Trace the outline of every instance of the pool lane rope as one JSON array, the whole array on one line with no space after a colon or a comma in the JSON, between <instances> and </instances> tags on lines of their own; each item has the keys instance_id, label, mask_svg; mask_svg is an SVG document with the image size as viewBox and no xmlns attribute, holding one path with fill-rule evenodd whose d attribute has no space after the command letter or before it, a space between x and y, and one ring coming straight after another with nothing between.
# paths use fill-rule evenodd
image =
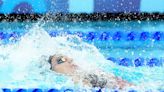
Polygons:
<instances>
[{"instance_id":1,"label":"pool lane rope","mask_svg":"<svg viewBox=\"0 0 164 92\"><path fill-rule=\"evenodd\" d=\"M134 41L138 40L143 41L149 40L160 41L164 40L164 32L159 31L153 32L139 32L141 33L132 31L130 32L123 32L119 31L113 32L84 32L86 33L82 32L68 32L70 31L62 32L52 31L48 33L50 34L50 36L54 37L58 36L62 34L67 34L76 35L85 40L91 41L96 40L100 40L104 41L111 40L118 41L122 40L127 41ZM21 35L20 33L16 32L9 33L1 32L0 33L0 40L10 39L11 38L15 38L15 39L20 37Z\"/></svg>"}]
</instances>

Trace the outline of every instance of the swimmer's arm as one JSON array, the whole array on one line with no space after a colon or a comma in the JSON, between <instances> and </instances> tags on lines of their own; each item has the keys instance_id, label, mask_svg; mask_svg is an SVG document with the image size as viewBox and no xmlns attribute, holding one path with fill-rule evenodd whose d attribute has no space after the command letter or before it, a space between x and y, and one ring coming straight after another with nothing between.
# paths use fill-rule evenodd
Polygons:
<instances>
[{"instance_id":1,"label":"swimmer's arm","mask_svg":"<svg viewBox=\"0 0 164 92\"><path fill-rule=\"evenodd\" d=\"M79 84L80 82L84 85L82 86L92 87L92 86L88 80L78 75L77 76L73 76L72 79L72 80L74 83L75 84Z\"/></svg>"},{"instance_id":2,"label":"swimmer's arm","mask_svg":"<svg viewBox=\"0 0 164 92\"><path fill-rule=\"evenodd\" d=\"M123 80L123 79L118 77L113 74L108 74L107 76L109 80L112 79L113 79L112 84L113 82L113 86L118 87L120 89L122 89L126 87L133 86L135 86L133 84L128 82L129 81Z\"/></svg>"},{"instance_id":3,"label":"swimmer's arm","mask_svg":"<svg viewBox=\"0 0 164 92\"><path fill-rule=\"evenodd\" d=\"M134 84L129 83L129 82L122 79L123 78L116 77L116 81L119 86L119 89L123 89L123 88L132 86Z\"/></svg>"}]
</instances>

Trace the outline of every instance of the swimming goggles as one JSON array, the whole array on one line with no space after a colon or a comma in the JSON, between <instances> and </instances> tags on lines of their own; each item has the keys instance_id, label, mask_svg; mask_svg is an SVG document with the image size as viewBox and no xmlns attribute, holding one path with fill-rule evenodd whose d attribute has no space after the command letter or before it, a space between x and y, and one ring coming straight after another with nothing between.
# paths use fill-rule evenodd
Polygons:
<instances>
[{"instance_id":1,"label":"swimming goggles","mask_svg":"<svg viewBox=\"0 0 164 92\"><path fill-rule=\"evenodd\" d=\"M67 61L66 60L63 56L61 58L60 56L57 60L57 64L61 64Z\"/></svg>"}]
</instances>

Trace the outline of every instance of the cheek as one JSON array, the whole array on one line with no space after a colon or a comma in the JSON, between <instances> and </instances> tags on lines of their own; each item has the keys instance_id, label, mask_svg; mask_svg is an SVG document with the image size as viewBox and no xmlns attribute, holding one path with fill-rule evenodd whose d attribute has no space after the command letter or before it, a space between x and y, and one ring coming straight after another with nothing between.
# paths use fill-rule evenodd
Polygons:
<instances>
[{"instance_id":1,"label":"cheek","mask_svg":"<svg viewBox=\"0 0 164 92\"><path fill-rule=\"evenodd\" d=\"M72 69L73 69L71 64L67 63L63 63L65 64L57 65L54 67L54 71L66 71Z\"/></svg>"},{"instance_id":2,"label":"cheek","mask_svg":"<svg viewBox=\"0 0 164 92\"><path fill-rule=\"evenodd\" d=\"M65 63L65 66L67 67L71 67L73 66L69 63Z\"/></svg>"},{"instance_id":3,"label":"cheek","mask_svg":"<svg viewBox=\"0 0 164 92\"><path fill-rule=\"evenodd\" d=\"M58 65L53 68L56 70L64 70L68 68L68 65L66 64L60 64L62 65Z\"/></svg>"},{"instance_id":4,"label":"cheek","mask_svg":"<svg viewBox=\"0 0 164 92\"><path fill-rule=\"evenodd\" d=\"M63 69L67 71L67 70L71 70L72 68L72 66L70 64L66 63L62 65L62 69Z\"/></svg>"},{"instance_id":5,"label":"cheek","mask_svg":"<svg viewBox=\"0 0 164 92\"><path fill-rule=\"evenodd\" d=\"M55 66L54 69L54 71L58 72L62 72L64 69L64 67L60 66Z\"/></svg>"}]
</instances>

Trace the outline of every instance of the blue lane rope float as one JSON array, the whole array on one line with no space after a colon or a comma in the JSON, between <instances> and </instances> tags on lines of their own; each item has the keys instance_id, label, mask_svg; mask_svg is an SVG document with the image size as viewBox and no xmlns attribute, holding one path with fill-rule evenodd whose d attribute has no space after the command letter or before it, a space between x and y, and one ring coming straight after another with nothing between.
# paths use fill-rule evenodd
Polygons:
<instances>
[{"instance_id":1,"label":"blue lane rope float","mask_svg":"<svg viewBox=\"0 0 164 92\"><path fill-rule=\"evenodd\" d=\"M10 37L14 38L18 38L19 37L19 33L13 32L10 34L9 33L9 38L12 38Z\"/></svg>"},{"instance_id":2,"label":"blue lane rope float","mask_svg":"<svg viewBox=\"0 0 164 92\"><path fill-rule=\"evenodd\" d=\"M133 63L131 59L127 58L123 58L119 60L119 65L126 66L133 66Z\"/></svg>"},{"instance_id":3,"label":"blue lane rope float","mask_svg":"<svg viewBox=\"0 0 164 92\"><path fill-rule=\"evenodd\" d=\"M6 38L6 34L2 32L0 32L0 40L2 40Z\"/></svg>"},{"instance_id":4,"label":"blue lane rope float","mask_svg":"<svg viewBox=\"0 0 164 92\"><path fill-rule=\"evenodd\" d=\"M129 58L120 58L122 59L118 58L110 57L106 59L109 60L119 65L124 66L128 66L126 67L131 66L139 67L142 66L146 66L144 65L151 67L158 66L159 67L163 66L164 60L163 59L153 58L148 59L150 58L145 58L145 59L140 57L133 60Z\"/></svg>"},{"instance_id":5,"label":"blue lane rope float","mask_svg":"<svg viewBox=\"0 0 164 92\"><path fill-rule=\"evenodd\" d=\"M99 39L102 40L108 40L109 38L109 33L105 32L103 32L102 34L101 32Z\"/></svg>"},{"instance_id":6,"label":"blue lane rope float","mask_svg":"<svg viewBox=\"0 0 164 92\"><path fill-rule=\"evenodd\" d=\"M140 34L140 38L139 39L143 41L147 40L149 37L149 33L147 32L143 32Z\"/></svg>"},{"instance_id":7,"label":"blue lane rope float","mask_svg":"<svg viewBox=\"0 0 164 92\"><path fill-rule=\"evenodd\" d=\"M50 89L46 92L60 92L60 90L56 89Z\"/></svg>"},{"instance_id":8,"label":"blue lane rope float","mask_svg":"<svg viewBox=\"0 0 164 92\"><path fill-rule=\"evenodd\" d=\"M3 92L12 92L12 90L7 88L3 88L2 91Z\"/></svg>"},{"instance_id":9,"label":"blue lane rope float","mask_svg":"<svg viewBox=\"0 0 164 92\"><path fill-rule=\"evenodd\" d=\"M121 32L116 32L113 36L113 40L117 40L115 41L121 40L122 34Z\"/></svg>"},{"instance_id":10,"label":"blue lane rope float","mask_svg":"<svg viewBox=\"0 0 164 92\"><path fill-rule=\"evenodd\" d=\"M96 36L95 32L89 32L87 35L86 39L88 40L92 40L96 38Z\"/></svg>"},{"instance_id":11,"label":"blue lane rope float","mask_svg":"<svg viewBox=\"0 0 164 92\"><path fill-rule=\"evenodd\" d=\"M58 35L57 32L53 31L49 33L50 36L55 37Z\"/></svg>"},{"instance_id":12,"label":"blue lane rope float","mask_svg":"<svg viewBox=\"0 0 164 92\"><path fill-rule=\"evenodd\" d=\"M24 89L20 88L22 89L17 89L12 92L28 92L28 90L26 89Z\"/></svg>"},{"instance_id":13,"label":"blue lane rope float","mask_svg":"<svg viewBox=\"0 0 164 92\"><path fill-rule=\"evenodd\" d=\"M161 40L162 34L161 32L155 32L153 35L153 39L158 41Z\"/></svg>"},{"instance_id":14,"label":"blue lane rope float","mask_svg":"<svg viewBox=\"0 0 164 92\"><path fill-rule=\"evenodd\" d=\"M118 64L119 63L117 59L113 57L108 57L107 60L109 60L113 62Z\"/></svg>"},{"instance_id":15,"label":"blue lane rope float","mask_svg":"<svg viewBox=\"0 0 164 92\"><path fill-rule=\"evenodd\" d=\"M162 62L156 58L151 58L147 63L147 65L151 67L156 66L162 66Z\"/></svg>"},{"instance_id":16,"label":"blue lane rope float","mask_svg":"<svg viewBox=\"0 0 164 92\"><path fill-rule=\"evenodd\" d=\"M70 88L66 89L65 88L64 92L74 92L74 90L72 89L68 89Z\"/></svg>"},{"instance_id":17,"label":"blue lane rope float","mask_svg":"<svg viewBox=\"0 0 164 92\"><path fill-rule=\"evenodd\" d=\"M85 36L86 35L82 32L74 32L76 33L71 33L69 34L74 34L81 38L84 38Z\"/></svg>"},{"instance_id":18,"label":"blue lane rope float","mask_svg":"<svg viewBox=\"0 0 164 92\"><path fill-rule=\"evenodd\" d=\"M36 88L38 89L33 89L32 92L45 92L41 89L40 89Z\"/></svg>"},{"instance_id":19,"label":"blue lane rope float","mask_svg":"<svg viewBox=\"0 0 164 92\"><path fill-rule=\"evenodd\" d=\"M144 64L144 58L136 58L134 61L135 68L136 67L143 66Z\"/></svg>"},{"instance_id":20,"label":"blue lane rope float","mask_svg":"<svg viewBox=\"0 0 164 92\"><path fill-rule=\"evenodd\" d=\"M131 40L131 41L135 40L136 34L133 32L131 32L127 34L127 40Z\"/></svg>"}]
</instances>

